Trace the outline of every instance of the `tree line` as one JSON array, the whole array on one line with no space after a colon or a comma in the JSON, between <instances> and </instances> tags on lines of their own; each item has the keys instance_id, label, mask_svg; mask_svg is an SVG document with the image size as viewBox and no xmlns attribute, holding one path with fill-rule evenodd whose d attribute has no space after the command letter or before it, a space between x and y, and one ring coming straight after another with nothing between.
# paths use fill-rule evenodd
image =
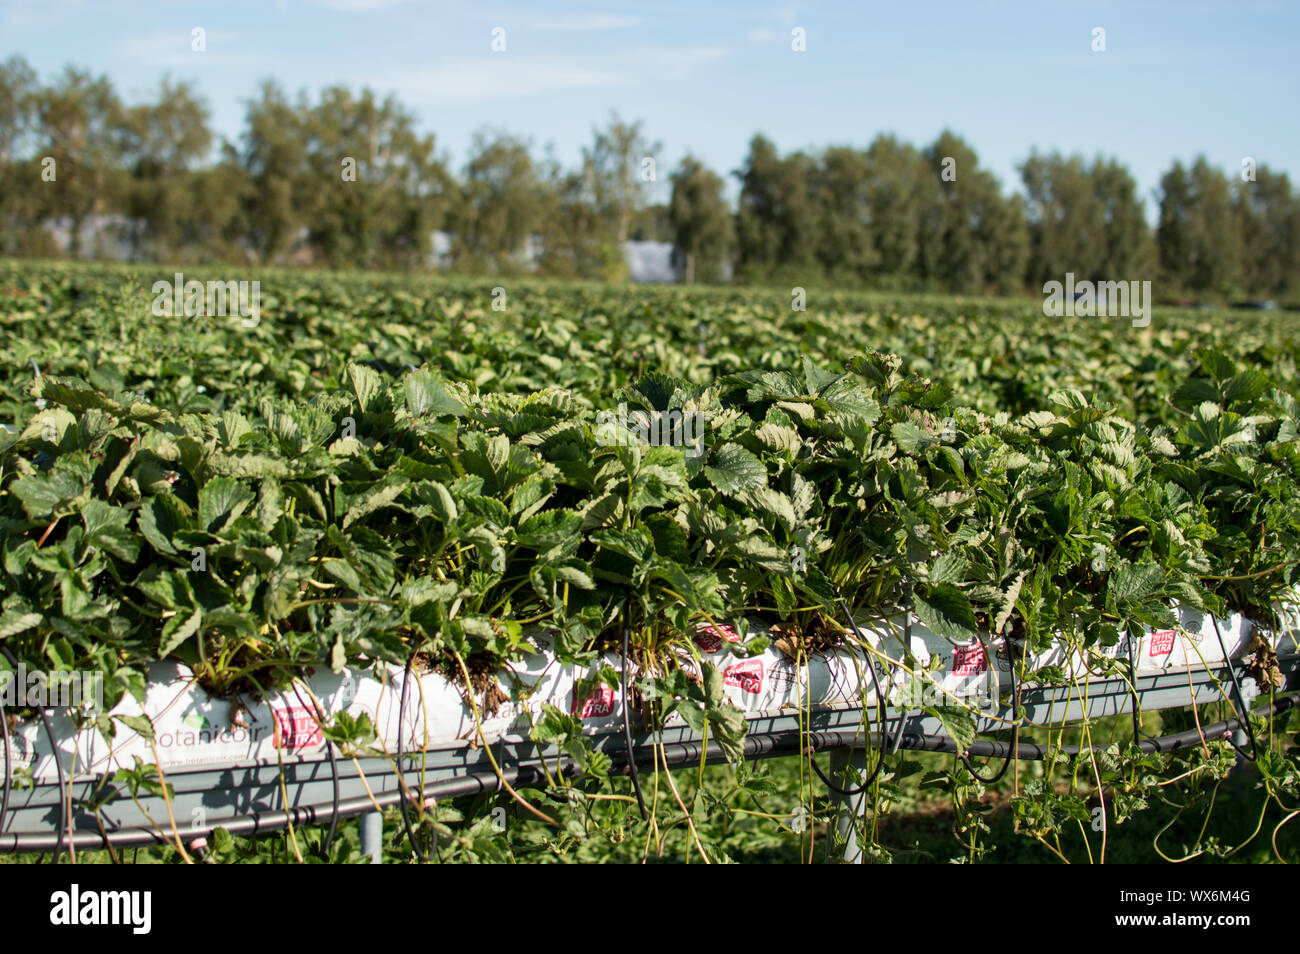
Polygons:
<instances>
[{"instance_id":1,"label":"tree line","mask_svg":"<svg viewBox=\"0 0 1300 954\"><path fill-rule=\"evenodd\" d=\"M130 258L138 261L267 263L286 259L358 268L421 268L430 263L435 230L452 235L445 257L452 268L499 275L531 270L549 276L620 280L627 276L620 243L632 238L673 242L682 280L815 284L976 294L1024 292L1072 273L1080 280L1155 279L1161 298L1300 297L1300 198L1286 175L1248 159L1230 174L1203 159L1172 163L1153 198L1159 214L1151 227L1137 183L1118 160L1033 152L1019 166L1022 192L1007 192L961 137L947 130L923 148L882 133L865 148L842 146L781 154L765 136L755 135L740 168L730 172L739 189L736 207L727 202L725 178L689 154L669 175L670 201L650 204L659 146L641 127L612 115L571 167L510 133L485 129L475 135L465 165L455 171L399 100L337 86L291 98L276 82L264 81L248 101L238 139L217 141L206 105L191 84L164 79L147 101L127 106L107 79L72 67L45 83L20 56L0 63L0 256L52 256L60 253L48 226L60 222L74 257L101 253L100 222L117 221Z\"/></svg>"}]
</instances>

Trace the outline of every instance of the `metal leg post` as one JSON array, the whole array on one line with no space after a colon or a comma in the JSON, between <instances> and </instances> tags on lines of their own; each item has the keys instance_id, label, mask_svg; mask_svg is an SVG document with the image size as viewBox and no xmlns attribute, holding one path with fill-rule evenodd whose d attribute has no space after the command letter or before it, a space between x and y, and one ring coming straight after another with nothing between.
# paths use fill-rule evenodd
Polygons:
<instances>
[{"instance_id":1,"label":"metal leg post","mask_svg":"<svg viewBox=\"0 0 1300 954\"><path fill-rule=\"evenodd\" d=\"M383 821L382 814L376 810L362 814L360 822L360 837L362 853L369 856L371 864L382 864Z\"/></svg>"},{"instance_id":2,"label":"metal leg post","mask_svg":"<svg viewBox=\"0 0 1300 954\"><path fill-rule=\"evenodd\" d=\"M863 857L857 839L857 820L864 817L868 789L854 796L843 795L831 790L830 795L835 808L835 830L838 837L844 841L843 862L853 864L863 864ZM831 778L839 785L845 785L839 773L847 766L852 765L861 777L866 775L866 749L834 749L831 753ZM844 787L852 788L851 783Z\"/></svg>"}]
</instances>

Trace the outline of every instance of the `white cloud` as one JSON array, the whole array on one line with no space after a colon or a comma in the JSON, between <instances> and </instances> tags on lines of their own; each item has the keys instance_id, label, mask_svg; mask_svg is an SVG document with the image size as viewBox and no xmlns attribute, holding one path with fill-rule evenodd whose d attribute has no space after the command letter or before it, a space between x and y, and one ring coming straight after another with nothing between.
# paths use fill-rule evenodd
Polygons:
<instances>
[{"instance_id":1,"label":"white cloud","mask_svg":"<svg viewBox=\"0 0 1300 954\"><path fill-rule=\"evenodd\" d=\"M409 2L409 0L304 0L307 4L322 6L332 10L344 12L367 12L379 10Z\"/></svg>"},{"instance_id":2,"label":"white cloud","mask_svg":"<svg viewBox=\"0 0 1300 954\"><path fill-rule=\"evenodd\" d=\"M754 17L764 25L749 29L747 36L750 42L757 44L766 44L789 37L792 27L799 26L798 19L804 5L800 3L790 3L778 9L770 10ZM780 28L774 24L781 24Z\"/></svg>"},{"instance_id":3,"label":"white cloud","mask_svg":"<svg viewBox=\"0 0 1300 954\"><path fill-rule=\"evenodd\" d=\"M513 56L498 56L491 59L462 59L449 61L444 65L408 72L380 84L393 89L400 97L427 102L466 102L549 93L559 90L608 86L630 82L627 78L614 73Z\"/></svg>"},{"instance_id":4,"label":"white cloud","mask_svg":"<svg viewBox=\"0 0 1300 954\"><path fill-rule=\"evenodd\" d=\"M525 57L514 54L494 54L480 58L458 58L439 65L380 78L371 85L392 90L405 99L422 102L471 102L543 94L563 90L631 85L654 79L678 80L687 76L698 66L725 58L730 51L724 47L644 47L586 56L583 66L573 66L568 58L553 55Z\"/></svg>"},{"instance_id":5,"label":"white cloud","mask_svg":"<svg viewBox=\"0 0 1300 954\"><path fill-rule=\"evenodd\" d=\"M237 35L229 32L207 30L204 37L206 49L201 53L192 49L193 35L189 30L157 30L146 33L126 36L116 40L116 48L122 55L136 63L163 69L183 69L203 67L206 57L220 59L223 65L231 65L232 53L242 58L248 54L243 48L233 49L231 43Z\"/></svg>"},{"instance_id":6,"label":"white cloud","mask_svg":"<svg viewBox=\"0 0 1300 954\"><path fill-rule=\"evenodd\" d=\"M647 48L633 49L619 54L618 60L641 71L649 71L659 78L675 80L685 78L698 66L723 59L730 53L729 48L721 46L665 48ZM636 77L643 80L644 75Z\"/></svg>"},{"instance_id":7,"label":"white cloud","mask_svg":"<svg viewBox=\"0 0 1300 954\"><path fill-rule=\"evenodd\" d=\"M32 2L28 0L0 0L0 21L6 30L16 31L27 28L38 28L60 24L86 6L85 0L43 0L43 2Z\"/></svg>"},{"instance_id":8,"label":"white cloud","mask_svg":"<svg viewBox=\"0 0 1300 954\"><path fill-rule=\"evenodd\" d=\"M643 23L641 17L625 16L613 14L548 14L528 14L501 19L506 26L514 25L541 32L584 32L623 29L639 26Z\"/></svg>"}]
</instances>

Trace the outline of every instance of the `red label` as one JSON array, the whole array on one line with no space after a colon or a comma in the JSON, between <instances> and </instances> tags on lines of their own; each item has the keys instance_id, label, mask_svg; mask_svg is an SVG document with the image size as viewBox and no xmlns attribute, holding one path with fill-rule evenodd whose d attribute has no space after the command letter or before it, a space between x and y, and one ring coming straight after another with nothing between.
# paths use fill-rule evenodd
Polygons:
<instances>
[{"instance_id":1,"label":"red label","mask_svg":"<svg viewBox=\"0 0 1300 954\"><path fill-rule=\"evenodd\" d=\"M987 670L987 660L983 648L979 643L967 646L954 646L952 671L957 674L978 674Z\"/></svg>"},{"instance_id":2,"label":"red label","mask_svg":"<svg viewBox=\"0 0 1300 954\"><path fill-rule=\"evenodd\" d=\"M735 664L724 671L724 684L736 687L747 693L756 694L761 691L764 672L761 660L749 660Z\"/></svg>"},{"instance_id":3,"label":"red label","mask_svg":"<svg viewBox=\"0 0 1300 954\"><path fill-rule=\"evenodd\" d=\"M697 646L706 653L716 653L721 650L724 640L734 643L740 642L740 638L731 627L725 625L713 626L707 623L700 623L697 627L697 633L694 639Z\"/></svg>"},{"instance_id":4,"label":"red label","mask_svg":"<svg viewBox=\"0 0 1300 954\"><path fill-rule=\"evenodd\" d=\"M320 725L311 711L302 707L288 707L273 710L278 728L279 746L288 749L306 748L319 745L324 741Z\"/></svg>"},{"instance_id":5,"label":"red label","mask_svg":"<svg viewBox=\"0 0 1300 954\"><path fill-rule=\"evenodd\" d=\"M584 719L589 718L605 717L613 714L615 709L615 693L612 687L603 684L599 684L591 690L589 694L580 700L575 697L572 714Z\"/></svg>"},{"instance_id":6,"label":"red label","mask_svg":"<svg viewBox=\"0 0 1300 954\"><path fill-rule=\"evenodd\" d=\"M1173 648L1175 636L1175 630L1161 630L1152 632L1150 646L1150 657L1170 654Z\"/></svg>"}]
</instances>

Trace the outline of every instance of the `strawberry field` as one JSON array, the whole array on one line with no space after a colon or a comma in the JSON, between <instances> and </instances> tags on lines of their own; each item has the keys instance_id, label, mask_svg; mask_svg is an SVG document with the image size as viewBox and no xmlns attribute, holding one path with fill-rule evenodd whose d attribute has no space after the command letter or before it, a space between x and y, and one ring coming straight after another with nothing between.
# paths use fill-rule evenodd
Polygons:
<instances>
[{"instance_id":1,"label":"strawberry field","mask_svg":"<svg viewBox=\"0 0 1300 954\"><path fill-rule=\"evenodd\" d=\"M1157 309L1147 328L1119 319L1044 319L1040 303L809 292L800 311L788 289L694 289L264 272L258 318L155 314L156 269L0 263L0 639L9 669L101 674L104 704L66 712L58 726L19 699L4 712L10 734L32 738L31 759L7 758L6 808L56 779L37 749L82 732L129 752L81 773L86 789L56 798L46 842L7 842L10 851L109 861L138 850L157 860L361 860L356 831L320 816L244 832L183 813L147 697L163 673L192 687L232 730L259 725L258 705L291 693L306 730L269 710L261 759L281 782L266 798L292 804L284 773L300 731L338 793L339 765L406 764L387 802L362 785L386 824L388 860L815 860L842 855L846 839L868 860L1297 860L1300 783L1292 679L1300 556L1300 324L1285 316ZM427 799L405 727L411 674L455 694L458 744L491 759L481 789ZM153 843L115 850L98 811L152 798ZM320 686L343 676L401 683L401 706L321 702ZM1141 678L1168 693L1171 675L1198 687L1189 701L1132 711ZM937 670L996 674L983 708L934 677ZM500 674L525 670L536 657L567 672L562 695ZM531 775L512 775L495 742L513 737L543 756ZM837 659L860 660L841 695L815 688ZM758 715L795 726L765 751ZM1111 709L1090 710L1089 686L1118 686ZM858 717L857 734L820 719L833 705ZM56 791L75 782L79 749L72 745ZM208 708L188 724L216 734ZM904 739L907 711L928 726ZM866 745L865 760L825 755ZM628 742L620 758L593 740ZM932 648L914 651L913 626Z\"/></svg>"}]
</instances>

